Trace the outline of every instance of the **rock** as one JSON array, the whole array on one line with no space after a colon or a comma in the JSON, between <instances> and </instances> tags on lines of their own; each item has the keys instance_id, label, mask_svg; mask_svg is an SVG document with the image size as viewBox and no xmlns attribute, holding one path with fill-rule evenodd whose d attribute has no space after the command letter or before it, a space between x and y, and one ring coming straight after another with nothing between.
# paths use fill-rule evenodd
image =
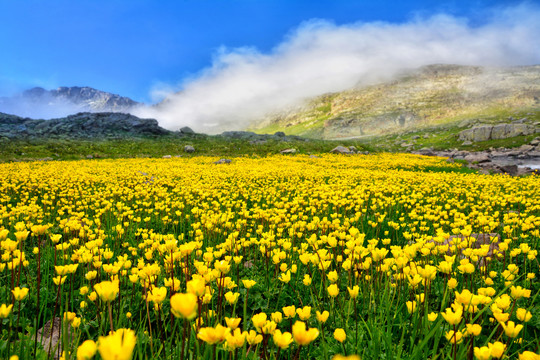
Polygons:
<instances>
[{"instance_id":1,"label":"rock","mask_svg":"<svg viewBox=\"0 0 540 360\"><path fill-rule=\"evenodd\" d=\"M410 147L414 145L415 144L409 143L404 143L406 142L400 144L401 147Z\"/></svg>"},{"instance_id":2,"label":"rock","mask_svg":"<svg viewBox=\"0 0 540 360\"><path fill-rule=\"evenodd\" d=\"M192 153L195 152L195 148L194 147L190 145L186 145L184 148L184 152L188 153Z\"/></svg>"},{"instance_id":3,"label":"rock","mask_svg":"<svg viewBox=\"0 0 540 360\"><path fill-rule=\"evenodd\" d=\"M90 154L85 157L88 159L93 159L94 157L94 156Z\"/></svg>"},{"instance_id":4,"label":"rock","mask_svg":"<svg viewBox=\"0 0 540 360\"><path fill-rule=\"evenodd\" d=\"M269 141L265 140L253 140L249 141L250 144L255 145L262 145L267 143Z\"/></svg>"},{"instance_id":5,"label":"rock","mask_svg":"<svg viewBox=\"0 0 540 360\"><path fill-rule=\"evenodd\" d=\"M358 152L357 148L354 146L350 146L348 147L349 151L354 153Z\"/></svg>"},{"instance_id":6,"label":"rock","mask_svg":"<svg viewBox=\"0 0 540 360\"><path fill-rule=\"evenodd\" d=\"M330 151L330 153L339 154L352 154L352 152L347 148L343 146L338 146L336 147Z\"/></svg>"},{"instance_id":7,"label":"rock","mask_svg":"<svg viewBox=\"0 0 540 360\"><path fill-rule=\"evenodd\" d=\"M53 161L54 159L50 157L47 157L39 159L39 161Z\"/></svg>"},{"instance_id":8,"label":"rock","mask_svg":"<svg viewBox=\"0 0 540 360\"><path fill-rule=\"evenodd\" d=\"M37 331L37 337L38 341L42 346L45 352L51 354L55 359L59 359L62 351L61 347L59 343L62 336L62 322L59 317L55 317L52 322L51 320L45 323L43 327ZM67 325L67 339L72 340L73 332L70 330L72 329L71 325Z\"/></svg>"},{"instance_id":9,"label":"rock","mask_svg":"<svg viewBox=\"0 0 540 360\"><path fill-rule=\"evenodd\" d=\"M284 132L280 131L277 132L276 133L275 131L274 136L279 137L284 137L286 136Z\"/></svg>"},{"instance_id":10,"label":"rock","mask_svg":"<svg viewBox=\"0 0 540 360\"><path fill-rule=\"evenodd\" d=\"M214 162L214 164L229 164L233 161L229 159L221 159L219 160Z\"/></svg>"},{"instance_id":11,"label":"rock","mask_svg":"<svg viewBox=\"0 0 540 360\"><path fill-rule=\"evenodd\" d=\"M464 161L465 160L471 163L482 163L489 162L491 161L487 155L488 154L482 153L473 153L475 154L470 154L464 157Z\"/></svg>"},{"instance_id":12,"label":"rock","mask_svg":"<svg viewBox=\"0 0 540 360\"><path fill-rule=\"evenodd\" d=\"M418 135L413 136L411 139L414 140L420 139L420 136Z\"/></svg>"},{"instance_id":13,"label":"rock","mask_svg":"<svg viewBox=\"0 0 540 360\"><path fill-rule=\"evenodd\" d=\"M522 167L524 168L519 167L518 170L517 176L520 176L527 175L531 174L535 172L535 170L528 167Z\"/></svg>"},{"instance_id":14,"label":"rock","mask_svg":"<svg viewBox=\"0 0 540 360\"><path fill-rule=\"evenodd\" d=\"M185 126L185 127L180 128L178 131L182 134L195 134L195 132L189 127Z\"/></svg>"},{"instance_id":15,"label":"rock","mask_svg":"<svg viewBox=\"0 0 540 360\"><path fill-rule=\"evenodd\" d=\"M516 165L505 165L499 167L501 171L508 174L512 176L516 176L518 173L518 166Z\"/></svg>"},{"instance_id":16,"label":"rock","mask_svg":"<svg viewBox=\"0 0 540 360\"><path fill-rule=\"evenodd\" d=\"M467 140L468 141L464 141L462 144L462 146L469 146L473 144L471 141Z\"/></svg>"},{"instance_id":17,"label":"rock","mask_svg":"<svg viewBox=\"0 0 540 360\"><path fill-rule=\"evenodd\" d=\"M161 158L166 159L170 159L173 157L170 155L165 155Z\"/></svg>"},{"instance_id":18,"label":"rock","mask_svg":"<svg viewBox=\"0 0 540 360\"><path fill-rule=\"evenodd\" d=\"M525 145L520 146L517 150L523 153L531 151L534 149L534 146L525 144Z\"/></svg>"},{"instance_id":19,"label":"rock","mask_svg":"<svg viewBox=\"0 0 540 360\"><path fill-rule=\"evenodd\" d=\"M428 139L429 138L429 134L424 134L423 137L424 139Z\"/></svg>"},{"instance_id":20,"label":"rock","mask_svg":"<svg viewBox=\"0 0 540 360\"><path fill-rule=\"evenodd\" d=\"M480 142L483 141L508 138L523 135L529 135L534 133L534 128L526 124L518 123L513 123L511 124L483 125L473 127L470 129L464 130L459 133L459 140L464 141Z\"/></svg>"},{"instance_id":21,"label":"rock","mask_svg":"<svg viewBox=\"0 0 540 360\"><path fill-rule=\"evenodd\" d=\"M297 150L293 148L288 148L290 149L285 149L280 151L281 154L294 154L298 151Z\"/></svg>"},{"instance_id":22,"label":"rock","mask_svg":"<svg viewBox=\"0 0 540 360\"><path fill-rule=\"evenodd\" d=\"M540 144L540 138L536 138L530 141L532 142L528 143L533 146L536 146Z\"/></svg>"}]
</instances>

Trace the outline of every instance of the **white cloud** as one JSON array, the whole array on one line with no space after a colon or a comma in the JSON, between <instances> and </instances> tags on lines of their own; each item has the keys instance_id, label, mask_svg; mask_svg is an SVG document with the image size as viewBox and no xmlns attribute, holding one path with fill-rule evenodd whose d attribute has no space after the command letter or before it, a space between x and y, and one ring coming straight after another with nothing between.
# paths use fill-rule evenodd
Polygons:
<instances>
[{"instance_id":1,"label":"white cloud","mask_svg":"<svg viewBox=\"0 0 540 360\"><path fill-rule=\"evenodd\" d=\"M172 129L187 125L197 130L210 133L244 128L253 120L265 114L296 103L308 97L349 88L357 84L366 84L388 79L404 69L437 63L498 66L536 64L540 62L540 48L537 43L540 32L540 8L525 4L517 7L494 10L482 25L471 26L466 19L441 14L426 18L417 18L404 24L392 24L380 22L339 25L323 20L313 20L305 22L285 37L284 41L268 53L262 53L255 48L247 47L233 49L221 48L215 56L213 65L196 76L181 84L182 92L169 94L167 102L159 107L137 109L136 115L157 118L162 126Z\"/></svg>"}]
</instances>

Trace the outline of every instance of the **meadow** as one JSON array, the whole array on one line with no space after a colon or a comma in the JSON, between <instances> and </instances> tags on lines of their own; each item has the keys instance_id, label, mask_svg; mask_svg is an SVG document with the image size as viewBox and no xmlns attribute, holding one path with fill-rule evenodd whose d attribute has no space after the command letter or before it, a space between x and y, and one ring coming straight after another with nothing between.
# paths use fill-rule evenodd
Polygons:
<instances>
[{"instance_id":1,"label":"meadow","mask_svg":"<svg viewBox=\"0 0 540 360\"><path fill-rule=\"evenodd\" d=\"M539 262L537 257L540 238L540 182L538 176L516 177L470 173L442 158L385 153L365 156L317 155L235 157L231 164L215 165L216 157L202 156L165 159L126 159L0 163L0 358L7 359L216 359L538 359L540 336Z\"/></svg>"}]
</instances>

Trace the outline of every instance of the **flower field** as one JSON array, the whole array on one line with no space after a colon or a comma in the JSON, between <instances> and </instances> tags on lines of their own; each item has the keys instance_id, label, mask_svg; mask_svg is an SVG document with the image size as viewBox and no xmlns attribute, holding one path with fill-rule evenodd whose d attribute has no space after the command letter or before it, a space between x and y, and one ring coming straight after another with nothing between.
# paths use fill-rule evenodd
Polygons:
<instances>
[{"instance_id":1,"label":"flower field","mask_svg":"<svg viewBox=\"0 0 540 360\"><path fill-rule=\"evenodd\" d=\"M39 359L291 359L538 359L540 336L539 262L537 257L540 240L540 182L537 175L519 178L462 173L460 166L435 157L381 154L366 156L270 156L262 158L237 157L231 164L216 165L211 157L16 163L0 165L0 358Z\"/></svg>"}]
</instances>

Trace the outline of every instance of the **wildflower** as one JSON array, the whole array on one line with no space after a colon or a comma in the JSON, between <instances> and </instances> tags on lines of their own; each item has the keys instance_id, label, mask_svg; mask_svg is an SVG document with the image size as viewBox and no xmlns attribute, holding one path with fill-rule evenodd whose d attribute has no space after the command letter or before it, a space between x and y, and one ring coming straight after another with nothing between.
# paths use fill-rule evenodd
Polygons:
<instances>
[{"instance_id":1,"label":"wildflower","mask_svg":"<svg viewBox=\"0 0 540 360\"><path fill-rule=\"evenodd\" d=\"M478 336L480 335L482 329L481 325L477 324L466 324L466 333L467 335Z\"/></svg>"},{"instance_id":2,"label":"wildflower","mask_svg":"<svg viewBox=\"0 0 540 360\"><path fill-rule=\"evenodd\" d=\"M452 278L448 280L447 285L449 289L455 289L457 287L458 283L458 281L454 278Z\"/></svg>"},{"instance_id":3,"label":"wildflower","mask_svg":"<svg viewBox=\"0 0 540 360\"><path fill-rule=\"evenodd\" d=\"M287 349L289 345L293 342L292 334L288 332L281 333L281 331L280 330L276 330L273 334L273 340L276 345L282 349Z\"/></svg>"},{"instance_id":4,"label":"wildflower","mask_svg":"<svg viewBox=\"0 0 540 360\"><path fill-rule=\"evenodd\" d=\"M294 318L296 315L296 310L294 305L290 305L292 306L283 307L282 309L284 314L286 318Z\"/></svg>"},{"instance_id":5,"label":"wildflower","mask_svg":"<svg viewBox=\"0 0 540 360\"><path fill-rule=\"evenodd\" d=\"M253 345L259 344L263 340L263 336L259 334L253 330L251 330L247 333L246 338L246 342L247 340L248 344Z\"/></svg>"},{"instance_id":6,"label":"wildflower","mask_svg":"<svg viewBox=\"0 0 540 360\"><path fill-rule=\"evenodd\" d=\"M479 360L489 360L491 356L491 350L486 346L479 348L478 347L474 347L474 356Z\"/></svg>"},{"instance_id":7,"label":"wildflower","mask_svg":"<svg viewBox=\"0 0 540 360\"><path fill-rule=\"evenodd\" d=\"M264 323L264 324L261 329L261 332L264 334L273 334L276 329L277 325L274 321L268 320Z\"/></svg>"},{"instance_id":8,"label":"wildflower","mask_svg":"<svg viewBox=\"0 0 540 360\"><path fill-rule=\"evenodd\" d=\"M540 355L530 351L524 351L524 352L518 355L519 359L520 360L538 360L540 359Z\"/></svg>"},{"instance_id":9,"label":"wildflower","mask_svg":"<svg viewBox=\"0 0 540 360\"><path fill-rule=\"evenodd\" d=\"M114 281L115 282L108 281L104 281L93 286L96 292L102 300L103 301L108 302L113 301L116 297L119 291L119 287L118 282Z\"/></svg>"},{"instance_id":10,"label":"wildflower","mask_svg":"<svg viewBox=\"0 0 540 360\"><path fill-rule=\"evenodd\" d=\"M339 328L335 329L335 330L333 334L334 338L341 343L343 343L344 342L346 338L346 334L344 330L344 329Z\"/></svg>"},{"instance_id":11,"label":"wildflower","mask_svg":"<svg viewBox=\"0 0 540 360\"><path fill-rule=\"evenodd\" d=\"M316 316L318 321L322 323L325 323L327 320L329 316L329 312L325 310L321 313L318 311L316 311Z\"/></svg>"},{"instance_id":12,"label":"wildflower","mask_svg":"<svg viewBox=\"0 0 540 360\"><path fill-rule=\"evenodd\" d=\"M305 320L304 321L309 319L311 315L311 308L310 306L306 306L301 309L299 307L296 311L296 312L301 320Z\"/></svg>"},{"instance_id":13,"label":"wildflower","mask_svg":"<svg viewBox=\"0 0 540 360\"><path fill-rule=\"evenodd\" d=\"M359 293L359 287L358 285L354 285L352 289L348 287L347 288L348 291L351 298L352 299L356 299Z\"/></svg>"},{"instance_id":14,"label":"wildflower","mask_svg":"<svg viewBox=\"0 0 540 360\"><path fill-rule=\"evenodd\" d=\"M338 284L331 284L327 289L329 295L334 298L339 294L339 289L337 285Z\"/></svg>"},{"instance_id":15,"label":"wildflower","mask_svg":"<svg viewBox=\"0 0 540 360\"><path fill-rule=\"evenodd\" d=\"M494 343L488 343L488 348L489 348L491 352L491 356L495 358L501 358L506 348L506 345L498 341Z\"/></svg>"},{"instance_id":16,"label":"wildflower","mask_svg":"<svg viewBox=\"0 0 540 360\"><path fill-rule=\"evenodd\" d=\"M332 283L334 283L338 280L338 276L337 271L333 270L335 271L330 271L327 275L328 280Z\"/></svg>"},{"instance_id":17,"label":"wildflower","mask_svg":"<svg viewBox=\"0 0 540 360\"><path fill-rule=\"evenodd\" d=\"M303 283L306 287L307 286L311 285L312 281L312 279L309 274L305 274L303 279Z\"/></svg>"},{"instance_id":18,"label":"wildflower","mask_svg":"<svg viewBox=\"0 0 540 360\"><path fill-rule=\"evenodd\" d=\"M63 285L67 278L67 276L63 276L59 275L60 276L53 277L53 282L58 286Z\"/></svg>"},{"instance_id":19,"label":"wildflower","mask_svg":"<svg viewBox=\"0 0 540 360\"><path fill-rule=\"evenodd\" d=\"M432 312L428 314L428 319L430 322L434 322L438 317L438 314L434 312Z\"/></svg>"},{"instance_id":20,"label":"wildflower","mask_svg":"<svg viewBox=\"0 0 540 360\"><path fill-rule=\"evenodd\" d=\"M176 293L170 298L171 311L174 316L178 318L183 318L189 320L193 319L196 316L198 304L197 303L197 296L191 293Z\"/></svg>"},{"instance_id":21,"label":"wildflower","mask_svg":"<svg viewBox=\"0 0 540 360\"><path fill-rule=\"evenodd\" d=\"M11 304L7 306L5 304L1 304L3 305L0 305L0 319L3 319L8 317L11 312L13 305Z\"/></svg>"},{"instance_id":22,"label":"wildflower","mask_svg":"<svg viewBox=\"0 0 540 360\"><path fill-rule=\"evenodd\" d=\"M282 321L283 318L282 313L278 311L271 314L271 319L278 324Z\"/></svg>"},{"instance_id":23,"label":"wildflower","mask_svg":"<svg viewBox=\"0 0 540 360\"><path fill-rule=\"evenodd\" d=\"M157 304L161 304L165 299L167 295L167 288L165 287L161 287L157 288L154 288L150 293L147 299L149 301L151 301Z\"/></svg>"},{"instance_id":24,"label":"wildflower","mask_svg":"<svg viewBox=\"0 0 540 360\"><path fill-rule=\"evenodd\" d=\"M225 336L225 343L224 347L228 350L231 351L243 346L245 342L246 337L246 333L237 328L232 332L228 332Z\"/></svg>"},{"instance_id":25,"label":"wildflower","mask_svg":"<svg viewBox=\"0 0 540 360\"><path fill-rule=\"evenodd\" d=\"M256 283L256 281L252 280L242 280L242 282L245 288L247 289L251 289Z\"/></svg>"},{"instance_id":26,"label":"wildflower","mask_svg":"<svg viewBox=\"0 0 540 360\"><path fill-rule=\"evenodd\" d=\"M262 327L263 327L267 320L267 314L265 313L260 313L253 316L252 319L253 324L258 331L261 331Z\"/></svg>"},{"instance_id":27,"label":"wildflower","mask_svg":"<svg viewBox=\"0 0 540 360\"><path fill-rule=\"evenodd\" d=\"M238 293L234 293L230 291L226 293L225 294L225 298L228 303L232 305L236 303L238 299L240 294Z\"/></svg>"},{"instance_id":28,"label":"wildflower","mask_svg":"<svg viewBox=\"0 0 540 360\"><path fill-rule=\"evenodd\" d=\"M302 346L308 345L310 343L318 337L319 333L318 329L314 328L306 329L306 324L301 321L296 321L292 328L292 332L295 342Z\"/></svg>"},{"instance_id":29,"label":"wildflower","mask_svg":"<svg viewBox=\"0 0 540 360\"><path fill-rule=\"evenodd\" d=\"M415 311L417 306L417 302L415 301L407 301L406 304L408 312L411 314Z\"/></svg>"},{"instance_id":30,"label":"wildflower","mask_svg":"<svg viewBox=\"0 0 540 360\"><path fill-rule=\"evenodd\" d=\"M532 317L532 313L523 308L518 308L516 312L516 317L521 321L526 322L530 321Z\"/></svg>"},{"instance_id":31,"label":"wildflower","mask_svg":"<svg viewBox=\"0 0 540 360\"><path fill-rule=\"evenodd\" d=\"M195 278L187 282L187 292L196 295L197 297L201 297L205 294L206 286L204 279L200 278Z\"/></svg>"},{"instance_id":32,"label":"wildflower","mask_svg":"<svg viewBox=\"0 0 540 360\"><path fill-rule=\"evenodd\" d=\"M240 318L233 318L225 317L225 321L228 327L233 330L237 328L239 325L242 319Z\"/></svg>"},{"instance_id":33,"label":"wildflower","mask_svg":"<svg viewBox=\"0 0 540 360\"><path fill-rule=\"evenodd\" d=\"M15 287L12 291L15 300L21 301L25 299L28 293L29 289L27 288L25 288Z\"/></svg>"},{"instance_id":34,"label":"wildflower","mask_svg":"<svg viewBox=\"0 0 540 360\"><path fill-rule=\"evenodd\" d=\"M459 331L455 332L454 330L449 330L451 331L447 331L445 334L446 339L453 344L459 344L462 340L463 334Z\"/></svg>"},{"instance_id":35,"label":"wildflower","mask_svg":"<svg viewBox=\"0 0 540 360\"><path fill-rule=\"evenodd\" d=\"M226 336L230 331L230 329L218 324L215 328L211 327L200 328L198 335L197 333L197 338L211 345L223 342Z\"/></svg>"},{"instance_id":36,"label":"wildflower","mask_svg":"<svg viewBox=\"0 0 540 360\"><path fill-rule=\"evenodd\" d=\"M501 325L503 328L507 336L513 338L517 336L524 326L520 324L516 326L513 321L508 321L508 323L507 324L501 323Z\"/></svg>"},{"instance_id":37,"label":"wildflower","mask_svg":"<svg viewBox=\"0 0 540 360\"><path fill-rule=\"evenodd\" d=\"M283 273L279 276L279 280L285 283L286 283L290 282L291 278L291 274L290 270L285 273Z\"/></svg>"},{"instance_id":38,"label":"wildflower","mask_svg":"<svg viewBox=\"0 0 540 360\"><path fill-rule=\"evenodd\" d=\"M446 321L451 325L457 325L461 322L462 316L462 311L463 310L459 309L454 312L449 308L445 309L445 313L441 313L441 314Z\"/></svg>"},{"instance_id":39,"label":"wildflower","mask_svg":"<svg viewBox=\"0 0 540 360\"><path fill-rule=\"evenodd\" d=\"M97 345L99 353L104 360L110 360L131 359L132 354L136 343L137 338L134 331L129 329L119 329L106 337L99 336L98 345ZM89 349L92 345L88 345Z\"/></svg>"}]
</instances>

